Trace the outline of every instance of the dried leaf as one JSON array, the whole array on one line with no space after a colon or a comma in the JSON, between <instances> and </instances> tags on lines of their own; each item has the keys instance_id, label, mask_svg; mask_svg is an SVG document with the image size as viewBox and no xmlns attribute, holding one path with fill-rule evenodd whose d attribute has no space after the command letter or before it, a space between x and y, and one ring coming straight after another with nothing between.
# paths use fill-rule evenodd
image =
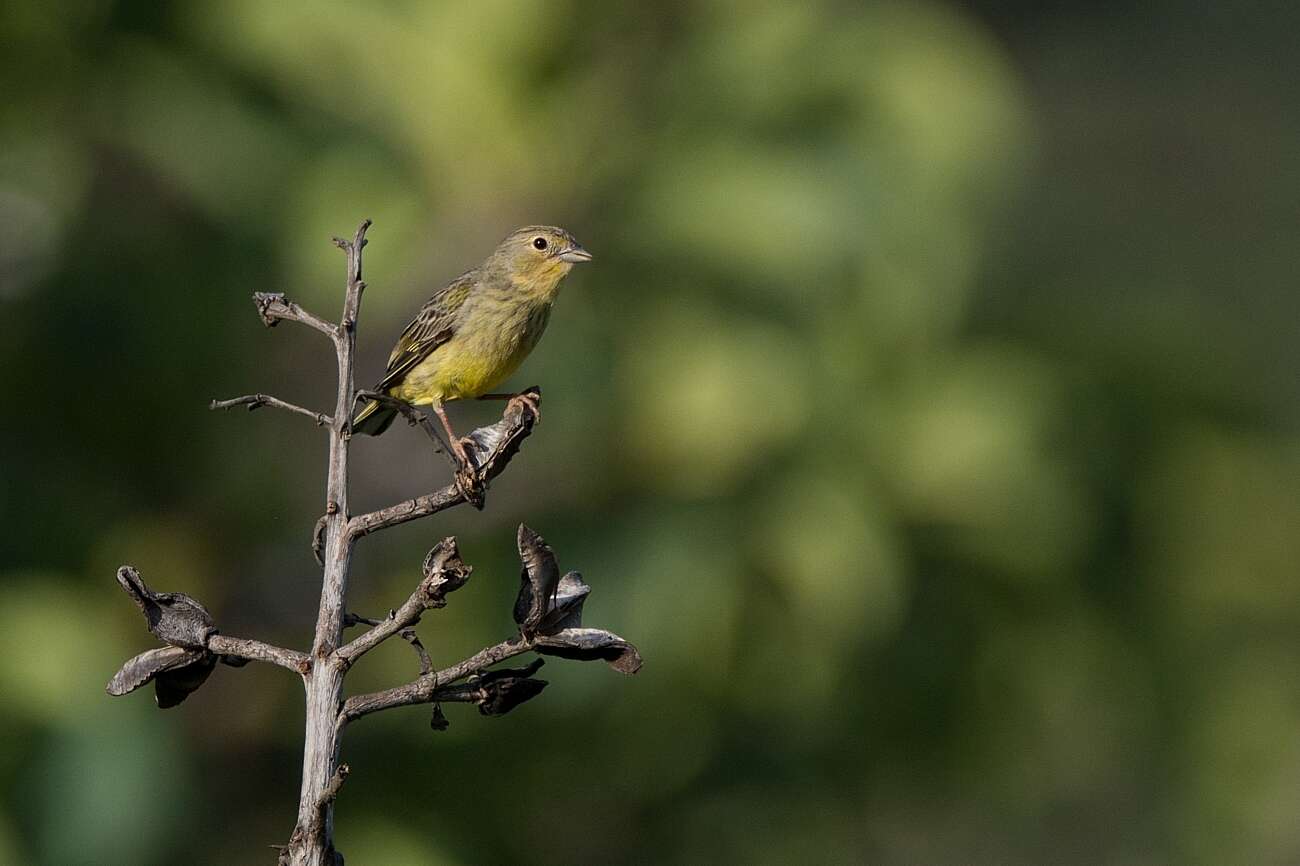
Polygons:
<instances>
[{"instance_id":1,"label":"dried leaf","mask_svg":"<svg viewBox=\"0 0 1300 866\"><path fill-rule=\"evenodd\" d=\"M158 593L149 589L140 576L137 570L129 566L124 566L117 572L117 580L144 614L150 631L161 640L171 645L202 649L208 638L216 631L213 619L207 610L198 601L183 593Z\"/></svg>"},{"instance_id":2,"label":"dried leaf","mask_svg":"<svg viewBox=\"0 0 1300 866\"><path fill-rule=\"evenodd\" d=\"M539 633L551 633L567 628L580 628L583 605L592 588L584 582L580 572L570 571L560 578L550 609L544 617L538 629Z\"/></svg>"},{"instance_id":3,"label":"dried leaf","mask_svg":"<svg viewBox=\"0 0 1300 866\"><path fill-rule=\"evenodd\" d=\"M268 313L272 304L286 302L286 296L282 293L272 293L254 292L253 297L259 316L267 327L275 327L279 320Z\"/></svg>"},{"instance_id":4,"label":"dried leaf","mask_svg":"<svg viewBox=\"0 0 1300 866\"><path fill-rule=\"evenodd\" d=\"M492 425L474 430L464 441L469 456L485 481L490 481L503 471L532 430L537 418L524 406L523 401L514 401L508 405L500 421ZM524 393L536 393L540 398L540 390L534 386Z\"/></svg>"},{"instance_id":5,"label":"dried leaf","mask_svg":"<svg viewBox=\"0 0 1300 866\"><path fill-rule=\"evenodd\" d=\"M634 674L641 668L642 660L636 647L614 633L599 629L568 627L551 634L538 635L534 640L535 649L539 653L581 660L602 659L614 669L625 674Z\"/></svg>"},{"instance_id":6,"label":"dried leaf","mask_svg":"<svg viewBox=\"0 0 1300 866\"><path fill-rule=\"evenodd\" d=\"M153 680L155 686L157 704L161 708L167 708L178 704L205 681L215 665L217 658L206 651L173 646L148 650L128 660L109 682L106 688L107 693L114 696L126 695Z\"/></svg>"},{"instance_id":7,"label":"dried leaf","mask_svg":"<svg viewBox=\"0 0 1300 866\"><path fill-rule=\"evenodd\" d=\"M449 722L443 712L439 703L434 703L430 721L430 727L435 731L446 731L449 727Z\"/></svg>"},{"instance_id":8,"label":"dried leaf","mask_svg":"<svg viewBox=\"0 0 1300 866\"><path fill-rule=\"evenodd\" d=\"M165 709L179 704L191 693L199 688L208 678L216 664L216 657L209 653L203 653L195 663L161 673L154 680L156 702L159 708Z\"/></svg>"},{"instance_id":9,"label":"dried leaf","mask_svg":"<svg viewBox=\"0 0 1300 866\"><path fill-rule=\"evenodd\" d=\"M147 650L126 661L106 686L107 694L114 696L123 696L148 683L159 673L179 665L191 663L201 657L202 651L169 646Z\"/></svg>"},{"instance_id":10,"label":"dried leaf","mask_svg":"<svg viewBox=\"0 0 1300 866\"><path fill-rule=\"evenodd\" d=\"M479 673L472 676L469 681L473 686L480 687L504 680L515 678L526 678L536 673L545 663L545 659L535 659L523 668L500 668Z\"/></svg>"},{"instance_id":11,"label":"dried leaf","mask_svg":"<svg viewBox=\"0 0 1300 866\"><path fill-rule=\"evenodd\" d=\"M480 713L484 715L503 715L519 705L535 697L543 691L549 682L530 678L544 665L544 659L538 658L525 667L516 669L506 668L487 672L471 679L470 685L483 693L483 697L479 702Z\"/></svg>"},{"instance_id":12,"label":"dried leaf","mask_svg":"<svg viewBox=\"0 0 1300 866\"><path fill-rule=\"evenodd\" d=\"M533 679L523 679L503 682L491 690L488 697L478 705L480 713L486 716L498 716L503 715L523 703L539 695L548 686L548 681Z\"/></svg>"},{"instance_id":13,"label":"dried leaf","mask_svg":"<svg viewBox=\"0 0 1300 866\"><path fill-rule=\"evenodd\" d=\"M517 542L522 565L520 590L514 607L514 618L524 636L529 638L535 633L551 606L559 583L559 572L553 551L537 533L522 523L518 531Z\"/></svg>"},{"instance_id":14,"label":"dried leaf","mask_svg":"<svg viewBox=\"0 0 1300 866\"><path fill-rule=\"evenodd\" d=\"M422 567L424 576L423 589L430 602L431 607L440 608L446 605L446 595L462 587L468 581L473 569L464 563L460 556L456 540L453 535L442 540L429 551L424 560Z\"/></svg>"}]
</instances>

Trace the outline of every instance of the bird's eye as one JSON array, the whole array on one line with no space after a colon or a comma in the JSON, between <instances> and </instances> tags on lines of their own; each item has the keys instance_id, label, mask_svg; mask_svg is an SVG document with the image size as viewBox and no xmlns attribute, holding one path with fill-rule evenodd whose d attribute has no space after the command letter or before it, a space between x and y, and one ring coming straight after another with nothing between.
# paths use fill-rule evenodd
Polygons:
<instances>
[{"instance_id":1,"label":"bird's eye","mask_svg":"<svg viewBox=\"0 0 1300 866\"><path fill-rule=\"evenodd\" d=\"M547 248L548 244L547 240L542 237L537 237L532 242L534 247L538 250L544 250Z\"/></svg>"}]
</instances>

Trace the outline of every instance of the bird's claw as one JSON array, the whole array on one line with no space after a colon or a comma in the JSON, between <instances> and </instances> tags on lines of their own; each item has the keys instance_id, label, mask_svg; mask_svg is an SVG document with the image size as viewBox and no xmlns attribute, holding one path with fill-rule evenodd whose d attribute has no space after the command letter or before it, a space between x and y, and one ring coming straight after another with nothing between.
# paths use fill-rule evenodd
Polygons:
<instances>
[{"instance_id":1,"label":"bird's claw","mask_svg":"<svg viewBox=\"0 0 1300 866\"><path fill-rule=\"evenodd\" d=\"M540 405L540 395L535 391L525 391L515 395L509 400L508 407L513 405L517 402L527 406L529 412L533 415L535 422L540 422L541 418Z\"/></svg>"},{"instance_id":2,"label":"bird's claw","mask_svg":"<svg viewBox=\"0 0 1300 866\"><path fill-rule=\"evenodd\" d=\"M463 464L454 474L454 480L457 488L464 500L479 510L483 509L485 488L478 472L472 465Z\"/></svg>"},{"instance_id":3,"label":"bird's claw","mask_svg":"<svg viewBox=\"0 0 1300 866\"><path fill-rule=\"evenodd\" d=\"M479 510L483 509L484 503L485 485L481 474L466 450L464 439L457 439L452 442L452 453L458 465L454 472L454 481L464 500Z\"/></svg>"}]
</instances>

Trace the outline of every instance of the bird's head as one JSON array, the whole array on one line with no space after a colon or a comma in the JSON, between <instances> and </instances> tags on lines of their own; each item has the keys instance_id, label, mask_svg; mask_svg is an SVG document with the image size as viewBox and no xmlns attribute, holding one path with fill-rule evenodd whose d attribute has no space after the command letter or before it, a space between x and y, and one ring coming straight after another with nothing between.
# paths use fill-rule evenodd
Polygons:
<instances>
[{"instance_id":1,"label":"bird's head","mask_svg":"<svg viewBox=\"0 0 1300 866\"><path fill-rule=\"evenodd\" d=\"M577 263L589 261L593 258L566 230L555 226L535 226L522 227L511 233L498 247L491 259L493 264L504 269L513 283L521 289L530 293L545 296L553 295L562 279Z\"/></svg>"}]
</instances>

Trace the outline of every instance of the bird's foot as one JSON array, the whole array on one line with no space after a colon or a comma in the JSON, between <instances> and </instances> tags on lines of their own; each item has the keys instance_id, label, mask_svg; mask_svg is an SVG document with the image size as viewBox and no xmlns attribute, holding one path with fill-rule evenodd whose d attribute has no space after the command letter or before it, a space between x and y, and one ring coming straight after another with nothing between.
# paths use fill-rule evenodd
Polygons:
<instances>
[{"instance_id":1,"label":"bird's foot","mask_svg":"<svg viewBox=\"0 0 1300 866\"><path fill-rule=\"evenodd\" d=\"M481 474L465 449L464 440L460 439L451 439L451 445L452 451L458 465L454 472L454 481L463 498L477 509L482 510L484 503L485 485Z\"/></svg>"},{"instance_id":2,"label":"bird's foot","mask_svg":"<svg viewBox=\"0 0 1300 866\"><path fill-rule=\"evenodd\" d=\"M490 393L481 395L475 399L482 400L507 400L507 412L513 404L520 403L526 405L536 421L540 421L541 417L540 408L540 391L536 385L522 392L516 393Z\"/></svg>"},{"instance_id":3,"label":"bird's foot","mask_svg":"<svg viewBox=\"0 0 1300 866\"><path fill-rule=\"evenodd\" d=\"M541 419L540 404L540 393L534 390L529 390L514 395L509 399L508 406L512 406L517 403L523 404L533 416L536 423L540 423Z\"/></svg>"}]
</instances>

